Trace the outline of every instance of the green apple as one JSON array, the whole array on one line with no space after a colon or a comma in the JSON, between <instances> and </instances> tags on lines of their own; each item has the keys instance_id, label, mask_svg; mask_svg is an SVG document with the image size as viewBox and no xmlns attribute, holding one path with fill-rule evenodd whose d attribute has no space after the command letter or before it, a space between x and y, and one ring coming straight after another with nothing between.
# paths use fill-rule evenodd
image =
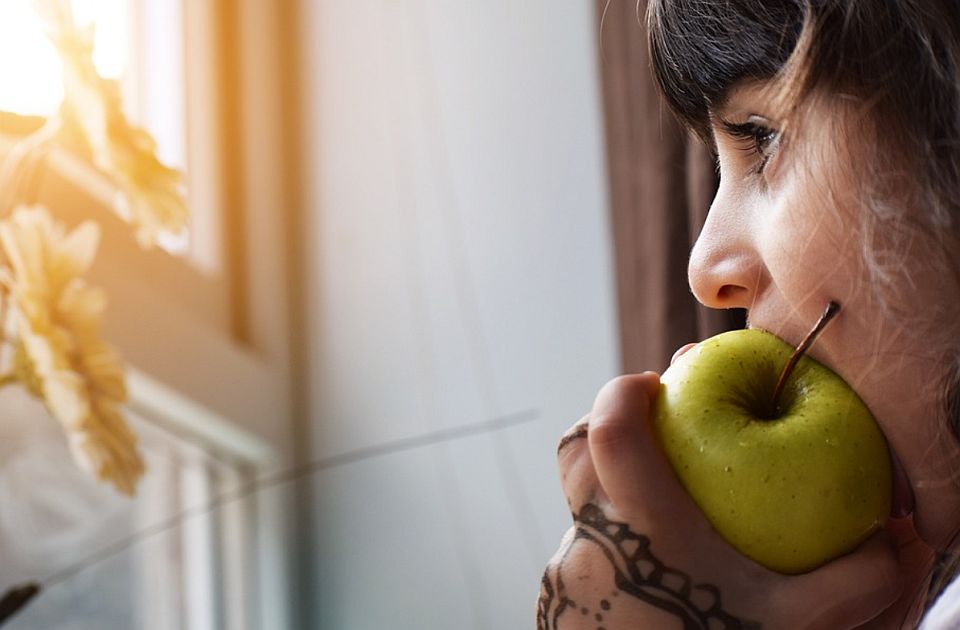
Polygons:
<instances>
[{"instance_id":1,"label":"green apple","mask_svg":"<svg viewBox=\"0 0 960 630\"><path fill-rule=\"evenodd\" d=\"M794 574L808 571L849 551L882 526L891 509L891 466L886 440L865 404L837 374L809 357L802 356L785 383L777 410L772 402L777 382L794 349L770 332L752 329L724 333L702 342L678 358L661 378L662 385L655 407L655 423L662 447L685 488L720 535L740 552L767 568L783 573Z\"/></svg>"}]
</instances>

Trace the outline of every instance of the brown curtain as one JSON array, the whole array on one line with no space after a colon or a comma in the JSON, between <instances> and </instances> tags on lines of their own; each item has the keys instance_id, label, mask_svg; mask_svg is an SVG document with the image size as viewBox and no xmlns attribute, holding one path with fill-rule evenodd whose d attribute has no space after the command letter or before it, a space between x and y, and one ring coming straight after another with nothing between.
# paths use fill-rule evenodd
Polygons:
<instances>
[{"instance_id":1,"label":"brown curtain","mask_svg":"<svg viewBox=\"0 0 960 630\"><path fill-rule=\"evenodd\" d=\"M717 184L712 158L702 143L679 126L660 96L651 75L643 16L647 0L597 0L601 72L602 76L611 207L611 220L617 282L622 364L623 371L664 370L677 347L744 324L742 311L717 311L700 306L689 290L686 274L689 251L703 223Z\"/></svg>"}]
</instances>

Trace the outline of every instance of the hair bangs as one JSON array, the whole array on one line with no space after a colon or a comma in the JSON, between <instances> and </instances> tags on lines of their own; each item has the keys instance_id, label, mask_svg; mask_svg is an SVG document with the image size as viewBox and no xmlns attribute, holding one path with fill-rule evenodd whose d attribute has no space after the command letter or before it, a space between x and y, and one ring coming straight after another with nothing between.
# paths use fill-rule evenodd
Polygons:
<instances>
[{"instance_id":1,"label":"hair bangs","mask_svg":"<svg viewBox=\"0 0 960 630\"><path fill-rule=\"evenodd\" d=\"M791 56L803 29L806 3L802 0L786 0L779 2L756 0L651 0L647 16L651 60L655 78L671 107L681 120L705 138L709 137L709 111L722 103L729 89L743 79L768 79L776 75Z\"/></svg>"}]
</instances>

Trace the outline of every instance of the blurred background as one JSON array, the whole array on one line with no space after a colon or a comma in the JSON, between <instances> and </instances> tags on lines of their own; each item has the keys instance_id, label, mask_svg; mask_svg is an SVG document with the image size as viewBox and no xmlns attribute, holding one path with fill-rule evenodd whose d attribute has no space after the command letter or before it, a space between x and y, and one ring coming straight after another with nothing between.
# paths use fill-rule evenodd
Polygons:
<instances>
[{"instance_id":1,"label":"blurred background","mask_svg":"<svg viewBox=\"0 0 960 630\"><path fill-rule=\"evenodd\" d=\"M111 297L104 333L130 363L130 419L139 434L148 470L135 499L127 499L76 471L57 426L38 403L17 390L0 395L0 588L40 579L45 590L5 627L18 630L48 628L170 628L491 629L532 628L541 572L570 522L553 460L558 437L587 411L598 388L622 370L662 369L674 348L730 323L697 311L685 282L685 257L714 187L712 160L674 124L652 87L636 2L380 0L74 0L77 17L96 26L96 69L120 83L127 115L155 136L160 157L186 175L192 216L188 235L141 251L106 207L112 191L102 178L63 155L47 158L36 196L68 200L64 221L93 216L103 225L103 242L91 276ZM0 155L55 112L63 93L59 64L27 0L0 0Z\"/></svg>"}]
</instances>

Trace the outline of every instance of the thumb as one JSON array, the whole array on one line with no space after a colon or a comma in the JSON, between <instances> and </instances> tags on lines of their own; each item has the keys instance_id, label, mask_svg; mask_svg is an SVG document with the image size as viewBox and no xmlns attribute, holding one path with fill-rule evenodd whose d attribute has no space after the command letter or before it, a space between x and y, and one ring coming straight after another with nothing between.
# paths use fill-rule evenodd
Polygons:
<instances>
[{"instance_id":1,"label":"thumb","mask_svg":"<svg viewBox=\"0 0 960 630\"><path fill-rule=\"evenodd\" d=\"M660 449L652 428L652 408L660 387L658 375L651 372L617 377L603 387L597 397L590 415L588 441L591 456L600 484L614 505L629 513L631 506L643 506L645 510L653 512L667 508L675 495L663 484L675 483L679 485Z\"/></svg>"}]
</instances>

